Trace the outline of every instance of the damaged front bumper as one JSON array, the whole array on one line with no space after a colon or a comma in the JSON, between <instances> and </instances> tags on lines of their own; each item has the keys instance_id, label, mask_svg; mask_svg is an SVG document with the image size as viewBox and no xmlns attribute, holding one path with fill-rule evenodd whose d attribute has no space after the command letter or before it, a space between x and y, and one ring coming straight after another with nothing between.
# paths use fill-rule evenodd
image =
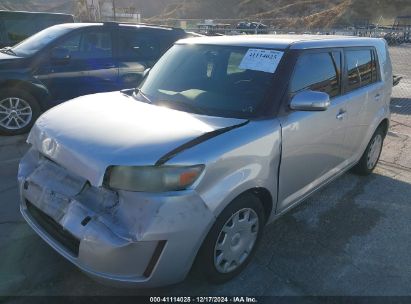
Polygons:
<instances>
[{"instance_id":1,"label":"damaged front bumper","mask_svg":"<svg viewBox=\"0 0 411 304\"><path fill-rule=\"evenodd\" d=\"M21 161L18 174L20 188L21 202L20 210L23 216L32 228L49 244L58 252L93 278L113 285L128 286L153 287L175 283L183 280L190 269L201 243L215 220L214 216L200 197L195 191L182 191L158 194L120 191L116 192L100 187L93 187L84 179L42 156L32 148Z\"/></svg>"}]
</instances>

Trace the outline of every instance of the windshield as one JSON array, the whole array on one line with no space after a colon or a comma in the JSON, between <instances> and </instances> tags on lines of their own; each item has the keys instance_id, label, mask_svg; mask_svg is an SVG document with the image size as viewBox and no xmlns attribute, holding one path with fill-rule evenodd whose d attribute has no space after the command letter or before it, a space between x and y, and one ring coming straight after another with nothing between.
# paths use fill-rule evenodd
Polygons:
<instances>
[{"instance_id":1,"label":"windshield","mask_svg":"<svg viewBox=\"0 0 411 304\"><path fill-rule=\"evenodd\" d=\"M28 38L11 48L12 51L18 56L26 57L32 55L42 49L46 46L51 42L60 37L71 30L71 28L64 27L58 26L53 26L44 30L43 30Z\"/></svg>"},{"instance_id":2,"label":"windshield","mask_svg":"<svg viewBox=\"0 0 411 304\"><path fill-rule=\"evenodd\" d=\"M251 50L265 52L282 53L274 50L258 50L245 47L202 45L175 45L164 55L152 69L147 77L141 84L135 95L138 99L158 105L193 113L224 117L245 118L255 117L263 103L267 90L272 84L275 67L268 72L262 71L266 69L261 66L261 60L254 64L249 62L246 66L244 58L257 53L250 53Z\"/></svg>"}]
</instances>

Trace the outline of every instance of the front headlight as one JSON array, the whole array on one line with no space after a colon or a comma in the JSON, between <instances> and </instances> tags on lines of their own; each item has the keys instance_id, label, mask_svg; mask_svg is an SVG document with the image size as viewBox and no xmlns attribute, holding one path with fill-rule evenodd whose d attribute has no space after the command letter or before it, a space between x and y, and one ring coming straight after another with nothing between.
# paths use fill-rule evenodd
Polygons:
<instances>
[{"instance_id":1,"label":"front headlight","mask_svg":"<svg viewBox=\"0 0 411 304\"><path fill-rule=\"evenodd\" d=\"M195 166L148 166L144 167L130 166L114 166L109 169L108 174L108 184L110 188L121 190L141 192L161 192L183 190L192 185L197 180L204 168L204 165L197 165Z\"/></svg>"}]
</instances>

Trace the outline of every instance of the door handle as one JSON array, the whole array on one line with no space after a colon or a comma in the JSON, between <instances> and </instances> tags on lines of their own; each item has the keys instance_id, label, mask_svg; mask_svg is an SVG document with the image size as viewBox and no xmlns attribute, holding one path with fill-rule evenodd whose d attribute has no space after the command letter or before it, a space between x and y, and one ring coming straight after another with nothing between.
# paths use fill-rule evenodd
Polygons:
<instances>
[{"instance_id":1,"label":"door handle","mask_svg":"<svg viewBox=\"0 0 411 304\"><path fill-rule=\"evenodd\" d=\"M381 95L379 94L380 93L376 94L374 98L375 98L376 101L379 101L381 99Z\"/></svg>"},{"instance_id":2,"label":"door handle","mask_svg":"<svg viewBox=\"0 0 411 304\"><path fill-rule=\"evenodd\" d=\"M342 110L339 110L341 111L337 114L336 118L339 120L343 120L346 115L346 111Z\"/></svg>"}]
</instances>

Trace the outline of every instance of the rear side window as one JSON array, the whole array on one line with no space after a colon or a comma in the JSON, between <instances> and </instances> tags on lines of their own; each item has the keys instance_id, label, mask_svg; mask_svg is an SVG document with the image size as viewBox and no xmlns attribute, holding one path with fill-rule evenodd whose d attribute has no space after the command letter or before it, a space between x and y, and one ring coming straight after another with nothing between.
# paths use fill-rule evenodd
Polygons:
<instances>
[{"instance_id":1,"label":"rear side window","mask_svg":"<svg viewBox=\"0 0 411 304\"><path fill-rule=\"evenodd\" d=\"M166 50L171 47L174 42L172 38L166 35L159 34L133 30L120 30L118 46L119 52L119 57L123 59L135 60L144 61L157 61Z\"/></svg>"},{"instance_id":2,"label":"rear side window","mask_svg":"<svg viewBox=\"0 0 411 304\"><path fill-rule=\"evenodd\" d=\"M330 97L334 97L340 94L340 75L341 67L340 52L322 52L320 53L312 53L304 54L298 59L291 82L290 90L292 95L305 90L319 91L324 92L330 95Z\"/></svg>"},{"instance_id":3,"label":"rear side window","mask_svg":"<svg viewBox=\"0 0 411 304\"><path fill-rule=\"evenodd\" d=\"M347 89L348 92L352 91L378 81L377 68L375 56L373 50L369 49L364 49L362 50L349 50L345 52L346 59L348 80Z\"/></svg>"},{"instance_id":4,"label":"rear side window","mask_svg":"<svg viewBox=\"0 0 411 304\"><path fill-rule=\"evenodd\" d=\"M57 45L58 48L62 48L68 50L72 59L97 59L112 58L112 50L111 33L97 30L79 32L65 39Z\"/></svg>"}]
</instances>

